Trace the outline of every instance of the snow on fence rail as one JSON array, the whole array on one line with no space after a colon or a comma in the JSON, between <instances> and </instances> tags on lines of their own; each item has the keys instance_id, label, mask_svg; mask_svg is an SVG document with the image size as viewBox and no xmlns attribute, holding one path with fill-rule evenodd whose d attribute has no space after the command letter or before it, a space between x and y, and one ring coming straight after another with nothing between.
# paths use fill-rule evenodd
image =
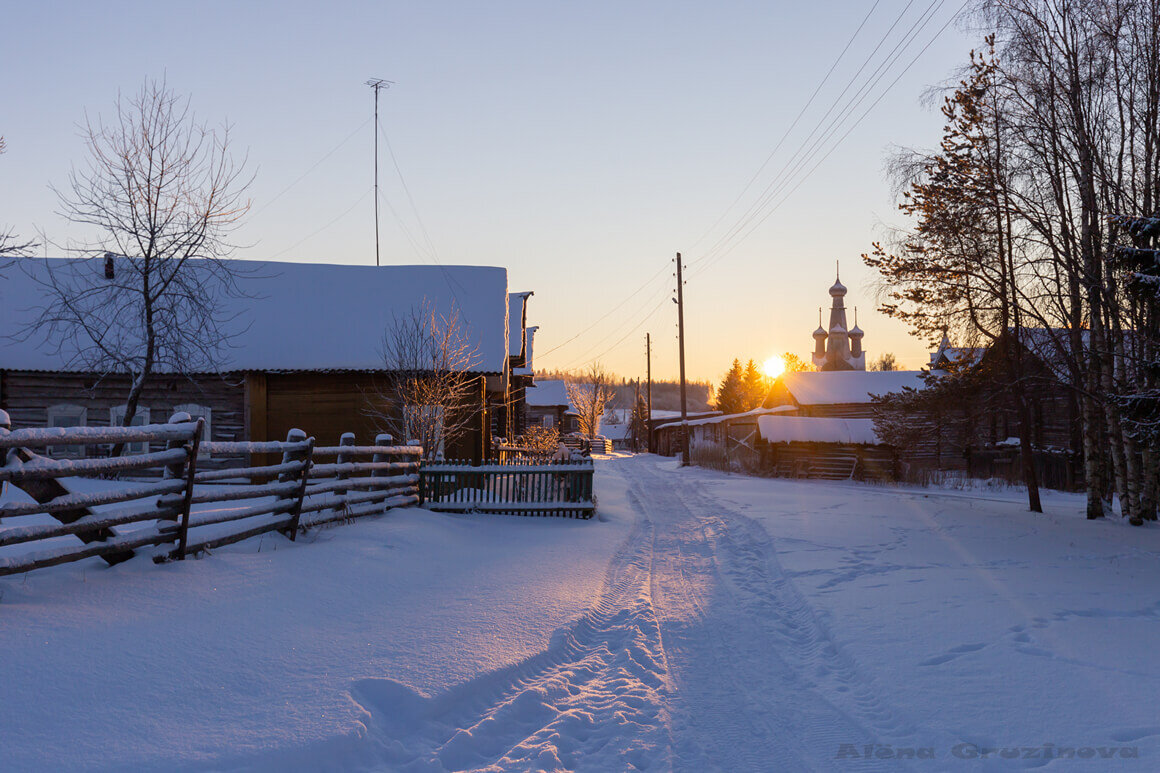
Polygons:
<instances>
[{"instance_id":1,"label":"snow on fence rail","mask_svg":"<svg viewBox=\"0 0 1160 773\"><path fill-rule=\"evenodd\" d=\"M275 530L294 540L301 528L382 512L390 508L418 503L420 448L389 446L390 436L381 435L372 446L355 446L353 434L344 435L338 447L318 447L301 430L292 430L285 442L200 442L205 423L179 412L166 424L137 427L24 429L11 432L8 415L0 410L0 482L14 484L35 501L0 504L0 557L0 577L96 556L113 565L132 557L138 548L176 545L153 555L155 560L184 559L187 555ZM59 461L32 451L58 445L84 446L142 441L167 443L165 451L119 457ZM282 454L280 463L197 471L199 449L218 455ZM162 467L162 478L147 482L119 480L86 492L70 492L59 478L83 475L144 475ZM4 548L35 543L38 549L17 553ZM4 520L24 516L32 525L9 526Z\"/></svg>"},{"instance_id":2,"label":"snow on fence rail","mask_svg":"<svg viewBox=\"0 0 1160 773\"><path fill-rule=\"evenodd\" d=\"M527 464L496 464L473 466L466 462L425 462L421 469L419 493L421 505L435 511L470 512L591 518L595 510L593 487L594 464L591 459L577 460L550 460Z\"/></svg>"}]
</instances>

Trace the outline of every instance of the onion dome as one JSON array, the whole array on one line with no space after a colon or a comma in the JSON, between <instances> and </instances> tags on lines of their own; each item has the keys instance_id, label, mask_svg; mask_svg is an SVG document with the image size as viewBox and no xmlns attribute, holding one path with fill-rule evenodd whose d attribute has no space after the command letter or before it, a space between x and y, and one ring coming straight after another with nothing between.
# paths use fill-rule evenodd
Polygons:
<instances>
[{"instance_id":1,"label":"onion dome","mask_svg":"<svg viewBox=\"0 0 1160 773\"><path fill-rule=\"evenodd\" d=\"M853 328L849 332L849 336L852 338L860 338L864 336L864 332L860 328L857 323L857 307L855 307L855 323Z\"/></svg>"}]
</instances>

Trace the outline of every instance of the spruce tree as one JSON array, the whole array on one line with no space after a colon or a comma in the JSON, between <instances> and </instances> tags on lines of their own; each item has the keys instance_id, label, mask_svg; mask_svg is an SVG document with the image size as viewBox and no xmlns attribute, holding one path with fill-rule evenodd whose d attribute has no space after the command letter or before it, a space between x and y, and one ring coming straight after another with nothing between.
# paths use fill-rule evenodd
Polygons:
<instances>
[{"instance_id":1,"label":"spruce tree","mask_svg":"<svg viewBox=\"0 0 1160 773\"><path fill-rule=\"evenodd\" d=\"M736 358L717 391L716 408L726 414L739 413L746 409L741 407L744 402L744 377L740 361Z\"/></svg>"},{"instance_id":2,"label":"spruce tree","mask_svg":"<svg viewBox=\"0 0 1160 773\"><path fill-rule=\"evenodd\" d=\"M741 411L748 411L762 406L768 395L769 389L766 378L761 372L754 360L750 359L746 366L743 379L743 398Z\"/></svg>"}]
</instances>

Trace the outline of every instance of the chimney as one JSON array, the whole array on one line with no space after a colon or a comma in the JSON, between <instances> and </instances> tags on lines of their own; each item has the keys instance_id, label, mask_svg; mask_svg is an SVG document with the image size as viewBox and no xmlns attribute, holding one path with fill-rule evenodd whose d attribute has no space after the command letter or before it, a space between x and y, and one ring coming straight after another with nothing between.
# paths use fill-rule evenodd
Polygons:
<instances>
[{"instance_id":1,"label":"chimney","mask_svg":"<svg viewBox=\"0 0 1160 773\"><path fill-rule=\"evenodd\" d=\"M110 252L105 252L104 257L104 276L106 280L113 280L115 275L114 266L114 254Z\"/></svg>"}]
</instances>

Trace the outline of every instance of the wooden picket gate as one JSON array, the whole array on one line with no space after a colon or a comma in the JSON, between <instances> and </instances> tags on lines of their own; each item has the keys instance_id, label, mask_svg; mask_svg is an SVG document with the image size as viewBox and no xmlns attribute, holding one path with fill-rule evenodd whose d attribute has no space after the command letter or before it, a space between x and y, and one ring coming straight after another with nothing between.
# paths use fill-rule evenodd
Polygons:
<instances>
[{"instance_id":1,"label":"wooden picket gate","mask_svg":"<svg viewBox=\"0 0 1160 773\"><path fill-rule=\"evenodd\" d=\"M419 493L421 507L436 511L515 514L520 515L591 518L595 511L593 487L594 465L591 459L578 460L551 460L531 463L472 465L464 461L424 462L420 468Z\"/></svg>"}]
</instances>

